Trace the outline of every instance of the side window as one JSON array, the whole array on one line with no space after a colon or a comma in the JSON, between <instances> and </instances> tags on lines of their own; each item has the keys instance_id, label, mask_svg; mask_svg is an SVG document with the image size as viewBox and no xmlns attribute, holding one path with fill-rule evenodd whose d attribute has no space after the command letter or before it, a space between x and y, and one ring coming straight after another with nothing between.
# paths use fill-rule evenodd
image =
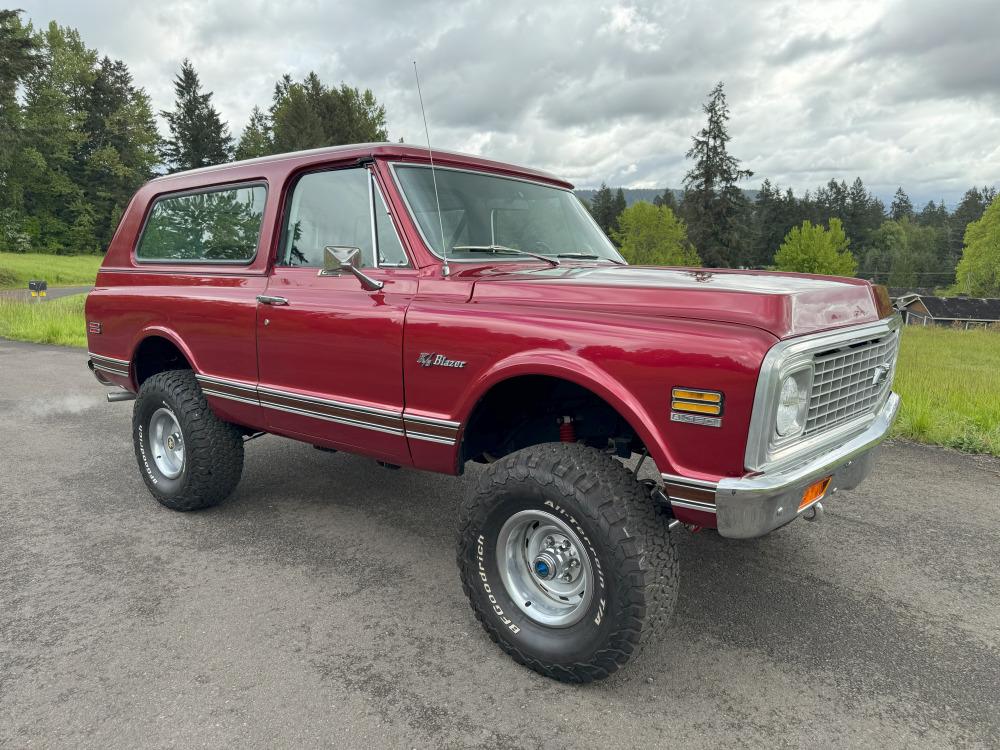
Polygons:
<instances>
[{"instance_id":1,"label":"side window","mask_svg":"<svg viewBox=\"0 0 1000 750\"><path fill-rule=\"evenodd\" d=\"M392 222L387 206L379 188L373 182L373 189L375 193L374 201L376 234L379 261L379 265L394 266L399 267L408 265L408 260Z\"/></svg>"},{"instance_id":2,"label":"side window","mask_svg":"<svg viewBox=\"0 0 1000 750\"><path fill-rule=\"evenodd\" d=\"M340 170L310 173L299 179L294 188L288 213L282 261L284 265L319 267L323 266L323 251L326 246L344 246L361 248L364 267L374 266L373 239L369 172L365 167Z\"/></svg>"},{"instance_id":3,"label":"side window","mask_svg":"<svg viewBox=\"0 0 1000 750\"><path fill-rule=\"evenodd\" d=\"M256 256L267 190L262 184L171 196L161 197L154 203L136 248L136 259L152 261L248 263Z\"/></svg>"}]
</instances>

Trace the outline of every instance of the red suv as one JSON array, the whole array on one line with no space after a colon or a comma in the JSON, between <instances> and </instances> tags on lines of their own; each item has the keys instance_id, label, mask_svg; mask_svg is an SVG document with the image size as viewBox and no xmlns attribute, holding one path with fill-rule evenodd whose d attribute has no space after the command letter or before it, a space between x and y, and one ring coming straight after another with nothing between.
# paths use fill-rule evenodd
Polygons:
<instances>
[{"instance_id":1,"label":"red suv","mask_svg":"<svg viewBox=\"0 0 1000 750\"><path fill-rule=\"evenodd\" d=\"M558 680L587 681L611 674L667 623L676 599L679 570L671 531L679 525L710 528L735 539L762 535L799 517L816 518L838 490L852 488L867 475L900 403L891 388L899 337L898 323L883 289L859 280L761 272L628 266L563 180L542 172L455 153L436 153L432 169L427 150L393 143L317 149L155 178L139 190L126 211L86 304L91 369L103 384L121 386L109 400L134 399L133 438L140 471L154 498L175 510L196 510L222 502L240 480L246 439L267 432L397 465L456 475L471 461L486 464L458 515L458 563L473 610L492 638L517 661ZM660 481L641 480L622 460L654 461Z\"/></svg>"}]
</instances>

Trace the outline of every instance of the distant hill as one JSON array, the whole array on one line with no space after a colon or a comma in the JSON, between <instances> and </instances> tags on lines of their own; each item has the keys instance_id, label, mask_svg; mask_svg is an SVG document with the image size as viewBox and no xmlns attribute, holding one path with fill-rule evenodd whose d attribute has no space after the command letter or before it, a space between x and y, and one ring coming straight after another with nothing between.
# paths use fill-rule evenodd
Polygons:
<instances>
[{"instance_id":1,"label":"distant hill","mask_svg":"<svg viewBox=\"0 0 1000 750\"><path fill-rule=\"evenodd\" d=\"M663 194L665 188L637 189L623 188L623 190L626 202L626 206L632 206L634 203L643 201L652 203L655 197ZM597 191L596 189L578 189L573 192L580 198L590 202ZM758 192L757 190L745 190L743 191L749 200L755 200ZM682 196L682 191L678 189L672 189L674 196L679 203ZM618 188L612 188L613 192Z\"/></svg>"}]
</instances>

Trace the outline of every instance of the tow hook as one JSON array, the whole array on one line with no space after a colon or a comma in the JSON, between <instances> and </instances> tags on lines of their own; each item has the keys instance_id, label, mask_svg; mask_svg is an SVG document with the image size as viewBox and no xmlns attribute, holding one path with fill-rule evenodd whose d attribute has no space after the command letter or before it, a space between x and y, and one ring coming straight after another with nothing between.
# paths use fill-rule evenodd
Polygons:
<instances>
[{"instance_id":1,"label":"tow hook","mask_svg":"<svg viewBox=\"0 0 1000 750\"><path fill-rule=\"evenodd\" d=\"M821 502L817 502L802 516L806 521L813 522L820 520L823 516L824 510L823 506Z\"/></svg>"}]
</instances>

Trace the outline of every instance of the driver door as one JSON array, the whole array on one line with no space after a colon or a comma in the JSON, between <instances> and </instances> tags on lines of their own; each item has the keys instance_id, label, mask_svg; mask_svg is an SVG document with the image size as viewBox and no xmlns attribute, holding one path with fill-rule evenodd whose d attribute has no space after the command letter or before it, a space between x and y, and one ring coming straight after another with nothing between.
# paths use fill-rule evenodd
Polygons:
<instances>
[{"instance_id":1,"label":"driver door","mask_svg":"<svg viewBox=\"0 0 1000 750\"><path fill-rule=\"evenodd\" d=\"M298 178L288 194L281 247L265 293L258 300L258 347L259 393L269 431L363 454L396 464L411 463L403 428L402 340L405 311L417 288L416 274L408 261L371 171L367 167L352 167L306 173ZM325 246L360 248L364 273L383 283L383 288L369 292L351 272L321 275Z\"/></svg>"}]
</instances>

